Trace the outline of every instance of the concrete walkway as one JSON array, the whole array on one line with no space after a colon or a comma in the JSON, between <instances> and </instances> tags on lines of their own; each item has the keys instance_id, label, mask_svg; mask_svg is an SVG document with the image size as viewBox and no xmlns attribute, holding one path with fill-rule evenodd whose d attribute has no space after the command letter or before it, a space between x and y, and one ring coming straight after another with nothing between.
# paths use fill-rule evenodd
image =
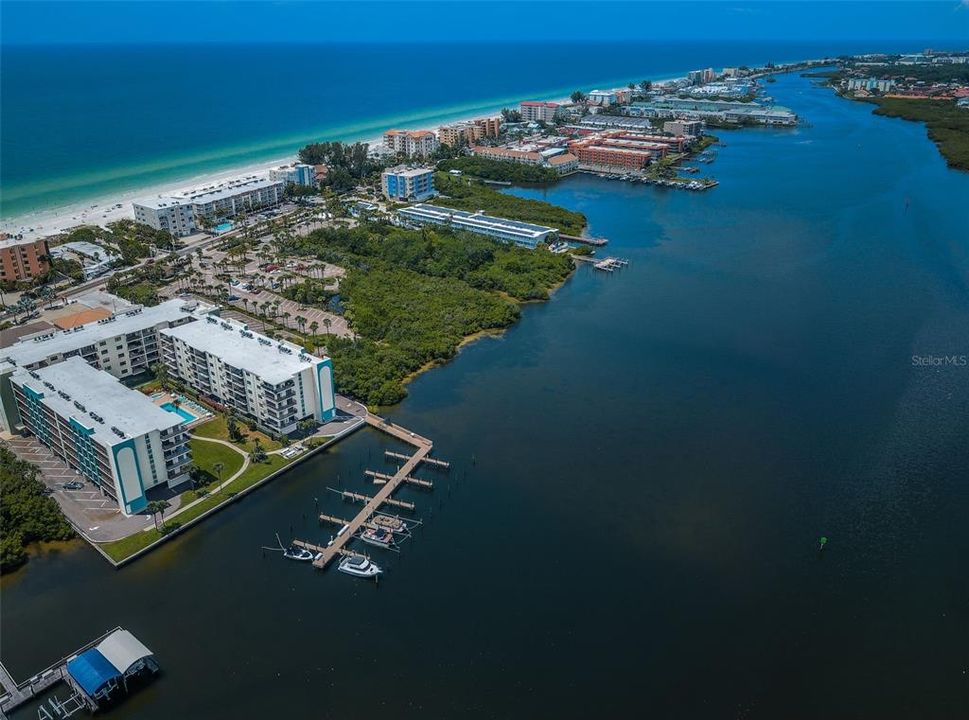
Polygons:
<instances>
[{"instance_id":1,"label":"concrete walkway","mask_svg":"<svg viewBox=\"0 0 969 720\"><path fill-rule=\"evenodd\" d=\"M227 479L223 481L212 490L208 490L205 496L200 497L166 516L164 520L171 520L190 508L206 499L214 493L219 493L247 470L250 464L250 454L240 449L230 442L219 439L200 437L196 435L189 436L195 440L220 444L229 447L238 453L243 456L243 463L240 469Z\"/></svg>"}]
</instances>

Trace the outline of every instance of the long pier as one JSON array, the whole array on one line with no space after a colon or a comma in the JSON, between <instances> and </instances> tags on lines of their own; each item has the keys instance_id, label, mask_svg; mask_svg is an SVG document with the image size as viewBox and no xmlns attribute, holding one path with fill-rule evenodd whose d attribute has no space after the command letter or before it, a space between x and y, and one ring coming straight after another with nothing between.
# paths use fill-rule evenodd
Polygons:
<instances>
[{"instance_id":1,"label":"long pier","mask_svg":"<svg viewBox=\"0 0 969 720\"><path fill-rule=\"evenodd\" d=\"M609 241L605 238L593 238L578 236L574 236L561 233L559 235L561 240L580 243L598 247L605 246Z\"/></svg>"},{"instance_id":2,"label":"long pier","mask_svg":"<svg viewBox=\"0 0 969 720\"><path fill-rule=\"evenodd\" d=\"M375 415L367 414L366 419L368 424L399 439L416 448L414 454L408 457L401 467L393 474L373 497L350 493L366 503L362 510L351 520L343 525L339 534L325 547L297 540L293 543L318 554L312 565L319 569L325 568L335 557L347 554L360 555L345 548L347 544L384 504L401 504L405 501L394 500L391 496L406 480L420 463L426 459L434 444L429 440ZM345 494L350 491L338 491Z\"/></svg>"}]
</instances>

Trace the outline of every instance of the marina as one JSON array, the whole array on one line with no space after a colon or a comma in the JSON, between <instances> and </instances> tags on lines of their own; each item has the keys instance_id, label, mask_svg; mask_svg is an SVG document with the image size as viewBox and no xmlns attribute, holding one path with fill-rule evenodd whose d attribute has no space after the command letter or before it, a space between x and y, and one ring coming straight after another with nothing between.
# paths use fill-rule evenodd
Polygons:
<instances>
[{"instance_id":1,"label":"marina","mask_svg":"<svg viewBox=\"0 0 969 720\"><path fill-rule=\"evenodd\" d=\"M422 463L441 470L450 470L450 462L429 457L433 442L376 415L368 414L367 421L370 425L414 447L416 451L411 455L389 450L384 451L387 458L405 461L393 475L366 470L365 475L383 483L376 495L372 497L347 490L327 489L348 501L363 502L366 506L350 521L323 513L319 515L320 521L338 524L341 528L325 547L294 539L293 545L317 554L312 564L318 569L325 569L335 557L342 556L339 567L342 572L360 577L374 577L382 571L371 563L348 562L345 556L360 558L367 557L346 548L354 538L385 549L394 549L394 533L409 533L410 526L406 521L377 512L382 506L388 505L411 511L416 509L417 504L391 497L402 484L415 484L428 489L433 487L432 483L415 478L410 474ZM415 526L419 521L410 522Z\"/></svg>"}]
</instances>

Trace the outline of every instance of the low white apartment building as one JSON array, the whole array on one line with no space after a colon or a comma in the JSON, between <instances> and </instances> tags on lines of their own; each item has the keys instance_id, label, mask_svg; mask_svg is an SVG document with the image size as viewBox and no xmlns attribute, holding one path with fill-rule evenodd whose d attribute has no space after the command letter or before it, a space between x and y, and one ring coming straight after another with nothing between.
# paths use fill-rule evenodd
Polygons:
<instances>
[{"instance_id":1,"label":"low white apartment building","mask_svg":"<svg viewBox=\"0 0 969 720\"><path fill-rule=\"evenodd\" d=\"M125 515L142 511L148 503L147 491L160 486L174 487L188 480L191 457L187 434L181 417L156 405L140 392L127 388L108 373L93 368L78 357L72 357L60 363L35 370L19 369L11 377L12 391L25 428L73 468L99 487L103 493L114 499Z\"/></svg>"},{"instance_id":2,"label":"low white apartment building","mask_svg":"<svg viewBox=\"0 0 969 720\"><path fill-rule=\"evenodd\" d=\"M162 357L171 374L178 377L200 392L231 408L240 415L251 419L260 426L276 433L287 434L296 430L299 420L310 418L322 423L333 419L336 411L331 359L311 356L301 347L256 333L240 322L208 316L203 320L160 331Z\"/></svg>"},{"instance_id":3,"label":"low white apartment building","mask_svg":"<svg viewBox=\"0 0 969 720\"><path fill-rule=\"evenodd\" d=\"M120 378L130 377L149 370L160 361L159 330L192 322L212 311L212 306L193 301L173 299L152 307L136 308L67 330L51 330L23 337L16 344L0 350L0 429L13 431L21 424L10 390L9 375L19 369L33 370L58 363L75 356L79 357L92 366Z\"/></svg>"},{"instance_id":4,"label":"low white apartment building","mask_svg":"<svg viewBox=\"0 0 969 720\"><path fill-rule=\"evenodd\" d=\"M208 221L277 205L283 201L286 181L273 179L268 175L245 175L133 202L135 219L154 228L166 230L177 237L189 234Z\"/></svg>"},{"instance_id":5,"label":"low white apartment building","mask_svg":"<svg viewBox=\"0 0 969 720\"><path fill-rule=\"evenodd\" d=\"M166 231L175 237L180 237L192 234L198 230L192 205L171 197L160 196L152 198L144 198L133 202L132 206L136 222L148 225L158 230Z\"/></svg>"}]
</instances>

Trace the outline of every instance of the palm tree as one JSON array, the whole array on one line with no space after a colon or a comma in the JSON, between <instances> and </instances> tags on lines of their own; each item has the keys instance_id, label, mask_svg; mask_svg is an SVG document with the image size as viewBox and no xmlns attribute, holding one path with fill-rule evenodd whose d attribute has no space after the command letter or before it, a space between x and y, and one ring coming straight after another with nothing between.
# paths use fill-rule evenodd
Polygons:
<instances>
[{"instance_id":1,"label":"palm tree","mask_svg":"<svg viewBox=\"0 0 969 720\"><path fill-rule=\"evenodd\" d=\"M309 328L313 336L314 353L317 348L317 332L319 328L319 323L315 320L310 323Z\"/></svg>"},{"instance_id":2,"label":"palm tree","mask_svg":"<svg viewBox=\"0 0 969 720\"><path fill-rule=\"evenodd\" d=\"M328 317L325 317L323 320L324 327L326 328L326 334L330 334L330 328L332 324L332 320Z\"/></svg>"},{"instance_id":3,"label":"palm tree","mask_svg":"<svg viewBox=\"0 0 969 720\"><path fill-rule=\"evenodd\" d=\"M213 465L213 469L216 473L219 481L218 485L220 494L222 489L221 487L222 483L222 475L224 468L224 463L218 462Z\"/></svg>"},{"instance_id":4,"label":"palm tree","mask_svg":"<svg viewBox=\"0 0 969 720\"><path fill-rule=\"evenodd\" d=\"M283 312L281 316L283 318L283 322L284 326L288 327L289 325L289 320L291 316L292 315L288 312Z\"/></svg>"},{"instance_id":5,"label":"palm tree","mask_svg":"<svg viewBox=\"0 0 969 720\"><path fill-rule=\"evenodd\" d=\"M156 530L159 530L158 517L157 519L158 514L161 514L162 520L162 527L164 524L164 511L171 507L170 503L164 500L157 501L151 501L147 504L146 509L152 516Z\"/></svg>"},{"instance_id":6,"label":"palm tree","mask_svg":"<svg viewBox=\"0 0 969 720\"><path fill-rule=\"evenodd\" d=\"M297 315L295 319L297 325L302 333L305 334L306 317L299 315Z\"/></svg>"}]
</instances>

